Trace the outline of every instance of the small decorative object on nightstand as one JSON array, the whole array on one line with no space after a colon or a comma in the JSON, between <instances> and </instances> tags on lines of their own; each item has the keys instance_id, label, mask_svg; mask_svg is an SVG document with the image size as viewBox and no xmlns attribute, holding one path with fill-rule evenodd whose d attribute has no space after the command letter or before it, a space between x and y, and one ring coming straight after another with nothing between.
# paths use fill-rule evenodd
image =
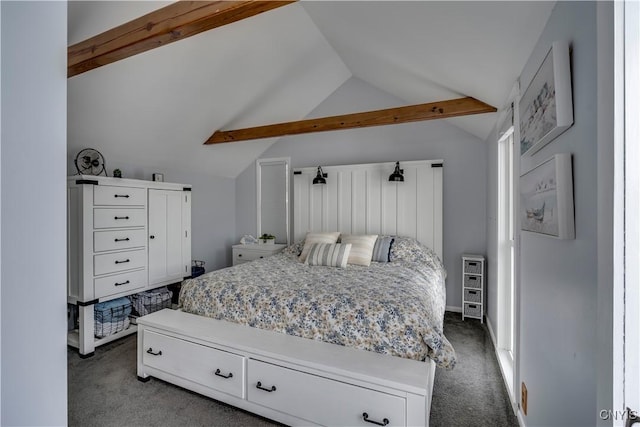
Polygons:
<instances>
[{"instance_id":1,"label":"small decorative object on nightstand","mask_svg":"<svg viewBox=\"0 0 640 427\"><path fill-rule=\"evenodd\" d=\"M267 257L275 254L284 249L288 245L284 244L248 244L244 245L242 244L232 245L233 259L233 265L237 265L243 263Z\"/></svg>"},{"instance_id":2,"label":"small decorative object on nightstand","mask_svg":"<svg viewBox=\"0 0 640 427\"><path fill-rule=\"evenodd\" d=\"M463 321L466 317L478 319L483 323L484 289L484 264L485 260L482 255L462 254L462 317Z\"/></svg>"}]
</instances>

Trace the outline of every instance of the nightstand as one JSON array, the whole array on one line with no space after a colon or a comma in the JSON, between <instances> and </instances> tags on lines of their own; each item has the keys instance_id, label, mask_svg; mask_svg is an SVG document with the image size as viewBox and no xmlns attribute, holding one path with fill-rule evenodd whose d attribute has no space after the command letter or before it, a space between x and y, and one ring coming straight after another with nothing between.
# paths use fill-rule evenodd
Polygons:
<instances>
[{"instance_id":1,"label":"nightstand","mask_svg":"<svg viewBox=\"0 0 640 427\"><path fill-rule=\"evenodd\" d=\"M284 244L238 244L232 246L233 260L233 265L237 265L243 263L267 257L275 254L283 250L288 245Z\"/></svg>"},{"instance_id":2,"label":"nightstand","mask_svg":"<svg viewBox=\"0 0 640 427\"><path fill-rule=\"evenodd\" d=\"M469 318L475 318L483 322L484 290L484 264L485 260L482 255L462 254L462 300L462 319Z\"/></svg>"}]
</instances>

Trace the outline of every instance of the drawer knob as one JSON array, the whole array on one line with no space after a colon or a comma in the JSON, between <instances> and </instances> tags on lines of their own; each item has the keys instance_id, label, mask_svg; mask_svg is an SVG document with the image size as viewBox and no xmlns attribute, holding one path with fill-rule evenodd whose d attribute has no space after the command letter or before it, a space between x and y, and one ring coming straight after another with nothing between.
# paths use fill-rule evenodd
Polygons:
<instances>
[{"instance_id":1,"label":"drawer knob","mask_svg":"<svg viewBox=\"0 0 640 427\"><path fill-rule=\"evenodd\" d=\"M126 263L130 262L130 259L125 259L127 260L121 261L116 260L115 263L116 264Z\"/></svg>"},{"instance_id":2,"label":"drawer knob","mask_svg":"<svg viewBox=\"0 0 640 427\"><path fill-rule=\"evenodd\" d=\"M369 415L365 412L361 415L363 416L363 420L366 422L372 423L377 425L384 426L388 425L390 421L386 418L383 419L382 422L377 421L369 419Z\"/></svg>"},{"instance_id":3,"label":"drawer knob","mask_svg":"<svg viewBox=\"0 0 640 427\"><path fill-rule=\"evenodd\" d=\"M130 282L128 279L127 281L119 283L115 283L115 286L119 286L129 284Z\"/></svg>"},{"instance_id":4,"label":"drawer knob","mask_svg":"<svg viewBox=\"0 0 640 427\"><path fill-rule=\"evenodd\" d=\"M127 194L128 195L123 195L115 194L114 197L117 198L128 198L131 197Z\"/></svg>"},{"instance_id":5,"label":"drawer knob","mask_svg":"<svg viewBox=\"0 0 640 427\"><path fill-rule=\"evenodd\" d=\"M242 254L238 254L238 257L242 257Z\"/></svg>"},{"instance_id":6,"label":"drawer knob","mask_svg":"<svg viewBox=\"0 0 640 427\"><path fill-rule=\"evenodd\" d=\"M131 240L128 237L126 238L120 238L122 239L116 238L113 240L116 242L127 241Z\"/></svg>"},{"instance_id":7,"label":"drawer knob","mask_svg":"<svg viewBox=\"0 0 640 427\"><path fill-rule=\"evenodd\" d=\"M228 379L233 377L233 375L234 374L230 373L227 375L222 374L220 370L221 369L217 369L214 373L215 375L223 378Z\"/></svg>"},{"instance_id":8,"label":"drawer knob","mask_svg":"<svg viewBox=\"0 0 640 427\"><path fill-rule=\"evenodd\" d=\"M154 235L150 235L150 239L155 239L155 236Z\"/></svg>"},{"instance_id":9,"label":"drawer knob","mask_svg":"<svg viewBox=\"0 0 640 427\"><path fill-rule=\"evenodd\" d=\"M260 389L264 391L271 392L276 391L276 389L275 385L271 386L271 388L268 388L262 387L262 384L259 380L256 385L256 388Z\"/></svg>"},{"instance_id":10,"label":"drawer knob","mask_svg":"<svg viewBox=\"0 0 640 427\"><path fill-rule=\"evenodd\" d=\"M122 220L120 219L128 220L129 218L129 216L120 217L116 216L113 218L116 220Z\"/></svg>"},{"instance_id":11,"label":"drawer knob","mask_svg":"<svg viewBox=\"0 0 640 427\"><path fill-rule=\"evenodd\" d=\"M153 353L153 349L150 347L147 351L147 353L155 356L159 356L162 355L162 351L154 352Z\"/></svg>"}]
</instances>

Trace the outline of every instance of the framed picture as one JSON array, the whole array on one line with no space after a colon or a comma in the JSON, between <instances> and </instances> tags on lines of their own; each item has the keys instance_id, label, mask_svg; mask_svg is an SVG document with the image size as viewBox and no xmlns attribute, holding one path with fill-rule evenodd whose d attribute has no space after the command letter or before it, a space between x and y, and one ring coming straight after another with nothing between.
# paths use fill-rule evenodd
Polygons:
<instances>
[{"instance_id":1,"label":"framed picture","mask_svg":"<svg viewBox=\"0 0 640 427\"><path fill-rule=\"evenodd\" d=\"M164 175L160 173L153 173L152 175L153 181L159 182L163 182L164 180Z\"/></svg>"},{"instance_id":2,"label":"framed picture","mask_svg":"<svg viewBox=\"0 0 640 427\"><path fill-rule=\"evenodd\" d=\"M573 124L572 94L569 47L567 42L557 40L552 46L520 100L519 105L520 155L531 155L539 150L567 129Z\"/></svg>"},{"instance_id":3,"label":"framed picture","mask_svg":"<svg viewBox=\"0 0 640 427\"><path fill-rule=\"evenodd\" d=\"M562 239L575 239L574 212L571 153L561 153L554 156L524 174L520 177L521 219L521 230L538 233Z\"/></svg>"}]
</instances>

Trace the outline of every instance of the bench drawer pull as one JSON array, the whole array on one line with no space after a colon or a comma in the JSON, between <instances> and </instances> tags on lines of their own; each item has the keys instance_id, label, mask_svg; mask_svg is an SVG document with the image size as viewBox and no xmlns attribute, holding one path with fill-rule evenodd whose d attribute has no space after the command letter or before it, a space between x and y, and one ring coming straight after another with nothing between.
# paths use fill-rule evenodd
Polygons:
<instances>
[{"instance_id":1,"label":"bench drawer pull","mask_svg":"<svg viewBox=\"0 0 640 427\"><path fill-rule=\"evenodd\" d=\"M149 348L147 351L147 353L155 356L159 356L162 355L162 351L154 352L153 352L152 348Z\"/></svg>"},{"instance_id":2,"label":"bench drawer pull","mask_svg":"<svg viewBox=\"0 0 640 427\"><path fill-rule=\"evenodd\" d=\"M275 385L271 386L270 390L269 388L262 387L262 384L259 380L256 385L256 388L269 392L277 391Z\"/></svg>"},{"instance_id":3,"label":"bench drawer pull","mask_svg":"<svg viewBox=\"0 0 640 427\"><path fill-rule=\"evenodd\" d=\"M217 369L214 373L215 375L223 378L228 379L233 377L233 375L234 374L230 373L227 375L222 374L220 370L221 369Z\"/></svg>"},{"instance_id":4,"label":"bench drawer pull","mask_svg":"<svg viewBox=\"0 0 640 427\"><path fill-rule=\"evenodd\" d=\"M365 422L367 422L378 425L383 426L385 426L389 424L389 420L386 418L383 419L382 422L377 421L373 420L370 420L368 415L365 411L362 415Z\"/></svg>"}]
</instances>

